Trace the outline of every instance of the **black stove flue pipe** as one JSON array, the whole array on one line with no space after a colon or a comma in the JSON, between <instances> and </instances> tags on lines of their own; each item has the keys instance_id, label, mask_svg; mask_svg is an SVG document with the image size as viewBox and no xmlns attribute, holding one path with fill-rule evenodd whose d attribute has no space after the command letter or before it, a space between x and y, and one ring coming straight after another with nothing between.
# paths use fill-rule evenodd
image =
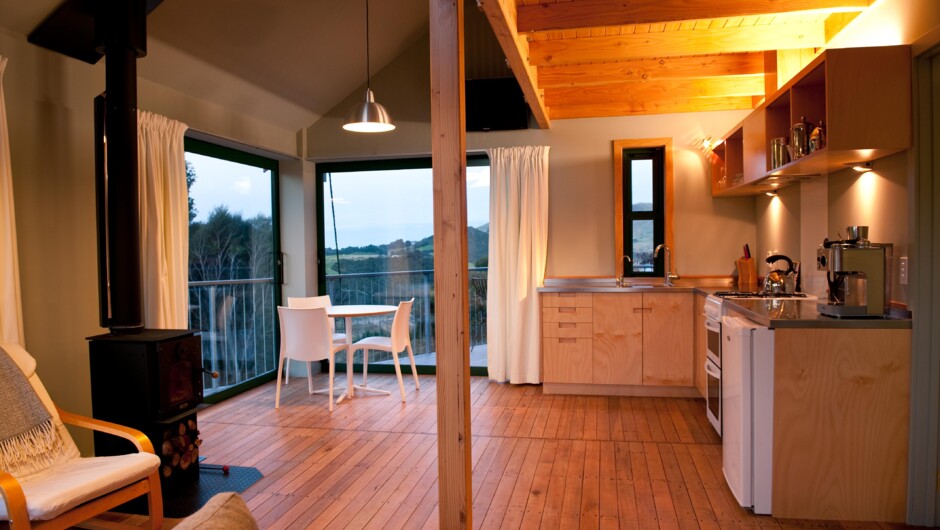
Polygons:
<instances>
[{"instance_id":1,"label":"black stove flue pipe","mask_svg":"<svg viewBox=\"0 0 940 530\"><path fill-rule=\"evenodd\" d=\"M110 289L110 315L107 319L107 325L112 334L133 334L143 330L142 274L140 254L137 119L137 58L146 55L146 6L144 0L98 0L95 24L95 40L104 51L106 62L106 106L104 123L107 140L106 158L107 176L107 197L105 201L107 213L107 271Z\"/></svg>"}]
</instances>

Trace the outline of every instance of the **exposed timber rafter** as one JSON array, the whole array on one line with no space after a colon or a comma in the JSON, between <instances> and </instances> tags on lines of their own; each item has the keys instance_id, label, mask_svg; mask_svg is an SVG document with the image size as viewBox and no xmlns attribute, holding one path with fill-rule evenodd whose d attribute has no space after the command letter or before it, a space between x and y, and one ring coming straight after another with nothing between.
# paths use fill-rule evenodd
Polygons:
<instances>
[{"instance_id":1,"label":"exposed timber rafter","mask_svg":"<svg viewBox=\"0 0 940 530\"><path fill-rule=\"evenodd\" d=\"M708 19L804 11L860 11L870 6L873 0L792 0L785 2L777 0L724 0L720 2L691 2L687 0L635 0L627 3L622 0L575 0L567 2L525 4L518 8L518 32L523 33L540 31L665 22L698 19Z\"/></svg>"},{"instance_id":2,"label":"exposed timber rafter","mask_svg":"<svg viewBox=\"0 0 940 530\"><path fill-rule=\"evenodd\" d=\"M653 57L681 56L760 51L773 49L825 47L825 32L822 24L803 23L771 26L753 26L741 28L713 28L690 31L665 32L550 40L533 40L529 47L529 62L538 67L554 65L585 63L599 61L612 61Z\"/></svg>"},{"instance_id":3,"label":"exposed timber rafter","mask_svg":"<svg viewBox=\"0 0 940 530\"><path fill-rule=\"evenodd\" d=\"M693 79L664 80L654 83L647 83L643 81L629 81L595 86L556 88L546 91L546 101L550 106L563 105L583 105L640 102L654 100L673 100L678 99L735 97L744 96L764 96L764 73L741 76L727 76Z\"/></svg>"},{"instance_id":4,"label":"exposed timber rafter","mask_svg":"<svg viewBox=\"0 0 940 530\"><path fill-rule=\"evenodd\" d=\"M645 81L650 82L660 80L759 74L764 72L764 58L761 52L691 57L672 57L641 59L621 62L554 66L541 68L539 72L539 82L541 87L547 90L554 87L587 86L628 81Z\"/></svg>"},{"instance_id":5,"label":"exposed timber rafter","mask_svg":"<svg viewBox=\"0 0 940 530\"><path fill-rule=\"evenodd\" d=\"M552 107L553 119L603 117L671 113L716 111L723 110L745 110L752 109L756 103L752 97L721 97L719 98L702 98L637 101L626 103L597 103L588 105Z\"/></svg>"}]
</instances>

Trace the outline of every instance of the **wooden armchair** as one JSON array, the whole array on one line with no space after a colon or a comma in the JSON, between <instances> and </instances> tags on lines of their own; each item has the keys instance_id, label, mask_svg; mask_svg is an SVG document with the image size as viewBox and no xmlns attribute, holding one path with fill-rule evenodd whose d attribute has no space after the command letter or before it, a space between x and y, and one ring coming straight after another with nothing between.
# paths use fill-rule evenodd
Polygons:
<instances>
[{"instance_id":1,"label":"wooden armchair","mask_svg":"<svg viewBox=\"0 0 940 530\"><path fill-rule=\"evenodd\" d=\"M0 469L0 522L8 521L11 530L32 529L64 529L76 525L137 497L147 495L151 529L160 530L163 522L163 504L158 471L160 463L148 438L140 431L111 423L62 411L55 406L35 372L36 361L18 345L4 344L3 349L13 358L51 414L67 448L64 456L45 469L25 476L15 477L5 470ZM64 424L88 428L127 439L135 445L138 452L125 455L82 458L79 453Z\"/></svg>"}]
</instances>

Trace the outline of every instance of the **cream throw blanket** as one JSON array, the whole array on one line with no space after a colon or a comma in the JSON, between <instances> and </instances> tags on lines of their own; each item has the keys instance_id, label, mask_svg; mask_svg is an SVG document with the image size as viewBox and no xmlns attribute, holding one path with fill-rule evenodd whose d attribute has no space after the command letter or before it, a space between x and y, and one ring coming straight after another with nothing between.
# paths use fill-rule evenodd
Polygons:
<instances>
[{"instance_id":1,"label":"cream throw blanket","mask_svg":"<svg viewBox=\"0 0 940 530\"><path fill-rule=\"evenodd\" d=\"M40 471L53 463L66 450L53 418L19 367L6 351L0 346L0 469L20 477Z\"/></svg>"}]
</instances>

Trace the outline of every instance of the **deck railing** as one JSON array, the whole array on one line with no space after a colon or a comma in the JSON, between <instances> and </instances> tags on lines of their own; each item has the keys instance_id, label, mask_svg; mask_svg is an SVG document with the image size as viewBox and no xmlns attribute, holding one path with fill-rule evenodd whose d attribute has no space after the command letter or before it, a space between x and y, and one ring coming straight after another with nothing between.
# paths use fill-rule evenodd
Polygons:
<instances>
[{"instance_id":1,"label":"deck railing","mask_svg":"<svg viewBox=\"0 0 940 530\"><path fill-rule=\"evenodd\" d=\"M277 363L276 327L274 292L275 284L272 278L189 282L190 306L190 328L201 331L203 364L204 368L220 373L218 379L204 376L204 389L208 395L275 370Z\"/></svg>"},{"instance_id":2,"label":"deck railing","mask_svg":"<svg viewBox=\"0 0 940 530\"><path fill-rule=\"evenodd\" d=\"M326 290L334 305L347 304L371 304L396 305L400 302L414 298L411 322L411 339L415 355L435 352L434 285L433 270L418 270L380 273L358 273L326 276ZM486 286L487 268L469 268L470 278L469 286L470 332L471 345L486 344ZM354 327L354 341L370 335L390 333L391 316L367 318L357 318Z\"/></svg>"},{"instance_id":3,"label":"deck railing","mask_svg":"<svg viewBox=\"0 0 940 530\"><path fill-rule=\"evenodd\" d=\"M208 395L275 370L277 365L277 325L274 298L275 282L272 278L190 282L190 328L202 331L203 366L208 370L218 372L219 378L204 377L205 391ZM415 298L410 322L412 345L416 355L435 352L434 293L433 270L331 275L326 276L326 290L333 304L372 304L395 305L404 300ZM469 288L470 322L471 346L486 344L486 282L487 268L471 268ZM392 316L356 318L353 341L371 335L389 335ZM374 353L369 361L382 361L380 357ZM339 320L336 325L343 331L343 321ZM358 357L353 362L362 362Z\"/></svg>"}]
</instances>

